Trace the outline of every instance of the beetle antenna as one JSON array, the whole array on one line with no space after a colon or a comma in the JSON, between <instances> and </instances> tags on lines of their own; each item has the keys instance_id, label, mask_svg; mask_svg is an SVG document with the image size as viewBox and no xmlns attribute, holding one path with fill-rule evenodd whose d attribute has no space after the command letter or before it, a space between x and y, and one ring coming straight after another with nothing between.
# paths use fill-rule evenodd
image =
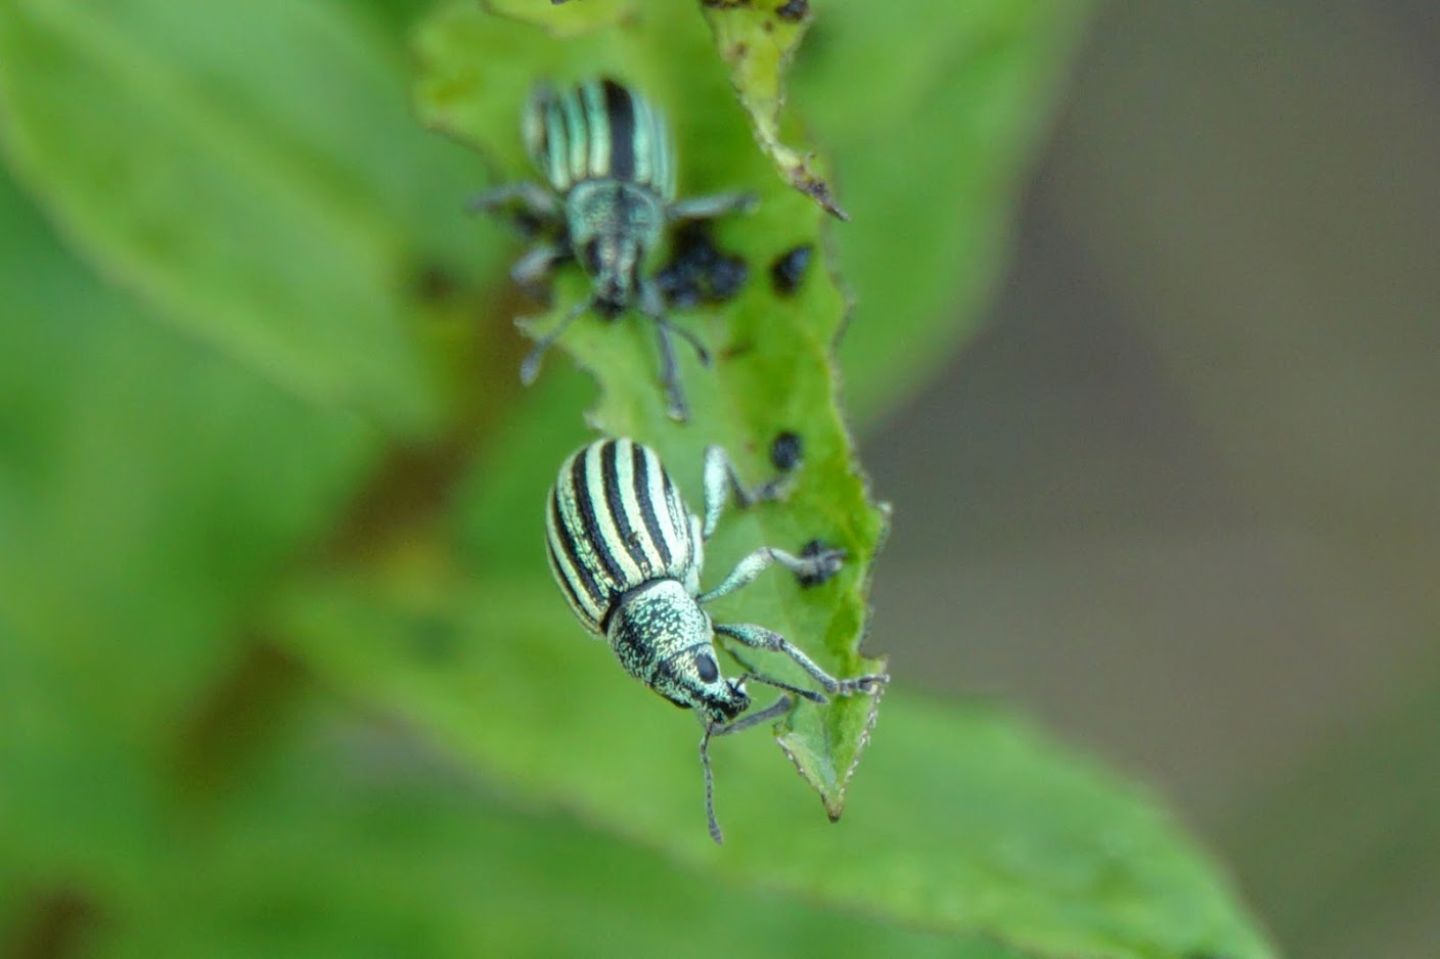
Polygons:
<instances>
[{"instance_id":1,"label":"beetle antenna","mask_svg":"<svg viewBox=\"0 0 1440 959\"><path fill-rule=\"evenodd\" d=\"M714 810L713 787L713 775L710 762L708 748L711 737L716 731L716 724L706 722L705 731L700 744L700 753L704 781L705 803L708 828L711 837L717 845L723 844L723 833L719 825Z\"/></svg>"},{"instance_id":2,"label":"beetle antenna","mask_svg":"<svg viewBox=\"0 0 1440 959\"><path fill-rule=\"evenodd\" d=\"M775 718L789 711L793 704L791 697L787 695L781 697L769 707L727 724L706 722L699 748L703 774L707 823L711 838L718 844L723 844L723 834L714 811L713 776L708 749L712 737L743 731ZM753 675L748 678L761 679ZM795 690L803 694L807 691Z\"/></svg>"}]
</instances>

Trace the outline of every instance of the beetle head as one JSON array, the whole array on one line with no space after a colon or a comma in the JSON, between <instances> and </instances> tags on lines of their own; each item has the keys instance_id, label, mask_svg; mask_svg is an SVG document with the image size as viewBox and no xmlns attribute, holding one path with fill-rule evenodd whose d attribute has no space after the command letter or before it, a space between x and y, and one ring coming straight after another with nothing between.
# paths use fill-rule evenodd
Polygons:
<instances>
[{"instance_id":1,"label":"beetle head","mask_svg":"<svg viewBox=\"0 0 1440 959\"><path fill-rule=\"evenodd\" d=\"M678 580L666 579L649 583L625 597L616 608L607 627L608 640L624 668L678 707L697 709L709 722L720 723L734 719L750 705L742 683L727 680L720 672L713 645L713 629L710 619Z\"/></svg>"},{"instance_id":2,"label":"beetle head","mask_svg":"<svg viewBox=\"0 0 1440 959\"><path fill-rule=\"evenodd\" d=\"M659 242L664 220L664 207L659 199L643 188L615 180L585 181L572 189L566 201L567 226L572 246L583 268L594 283L594 304L597 311L608 316L617 315L632 303L640 285L640 272L650 252Z\"/></svg>"},{"instance_id":3,"label":"beetle head","mask_svg":"<svg viewBox=\"0 0 1440 959\"><path fill-rule=\"evenodd\" d=\"M581 249L581 259L594 284L594 309L607 318L618 316L632 300L639 284L639 269L644 252L635 238L622 233L607 233L591 238Z\"/></svg>"},{"instance_id":4,"label":"beetle head","mask_svg":"<svg viewBox=\"0 0 1440 959\"><path fill-rule=\"evenodd\" d=\"M696 709L709 723L720 724L734 720L750 706L750 700L742 681L729 680L721 675L712 646L708 643L681 652L662 665L654 685L657 691L679 705Z\"/></svg>"}]
</instances>

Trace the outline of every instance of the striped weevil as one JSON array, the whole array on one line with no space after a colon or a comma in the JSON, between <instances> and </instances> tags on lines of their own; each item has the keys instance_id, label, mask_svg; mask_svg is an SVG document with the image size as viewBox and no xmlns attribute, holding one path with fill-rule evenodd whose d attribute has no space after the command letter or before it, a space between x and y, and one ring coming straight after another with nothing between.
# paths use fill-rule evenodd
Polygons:
<instances>
[{"instance_id":1,"label":"striped weevil","mask_svg":"<svg viewBox=\"0 0 1440 959\"><path fill-rule=\"evenodd\" d=\"M689 512L656 453L644 444L622 438L598 440L572 454L562 465L547 504L547 550L552 573L577 617L592 634L606 638L624 670L679 707L694 709L704 729L700 747L708 828L717 844L723 839L714 811L712 778L708 749L711 738L759 725L790 710L795 695L822 704L829 695L870 694L889 679L882 674L836 679L780 634L759 625L715 623L701 607L752 582L763 571L777 562L805 582L819 583L839 572L845 553L819 547L798 556L767 545L747 555L715 588L700 590L704 543L714 531L726 503L732 496L741 507L782 498L787 485L780 479L750 490L742 485L725 451L716 445L708 448L703 462L704 518ZM810 675L824 692L805 689L752 671L735 680L722 676L715 656L717 638L753 649L784 653ZM744 687L748 678L785 691L773 705L741 718L751 701Z\"/></svg>"},{"instance_id":2,"label":"striped weevil","mask_svg":"<svg viewBox=\"0 0 1440 959\"><path fill-rule=\"evenodd\" d=\"M477 197L470 206L478 211L517 211L520 222L541 228L545 236L515 263L510 276L520 286L533 286L564 261L577 260L591 281L591 293L539 339L521 364L521 378L527 385L535 380L544 353L574 320L589 309L610 320L633 306L656 323L661 378L670 417L682 422L689 417L670 337L675 333L690 343L705 366L710 364L709 352L694 335L675 326L667 318L664 300L654 280L642 272L670 222L713 218L754 207L754 194L735 192L676 201L675 151L663 112L645 97L610 79L597 79L558 91L545 83L537 87L524 114L523 131L527 153L547 185L524 181L501 186Z\"/></svg>"}]
</instances>

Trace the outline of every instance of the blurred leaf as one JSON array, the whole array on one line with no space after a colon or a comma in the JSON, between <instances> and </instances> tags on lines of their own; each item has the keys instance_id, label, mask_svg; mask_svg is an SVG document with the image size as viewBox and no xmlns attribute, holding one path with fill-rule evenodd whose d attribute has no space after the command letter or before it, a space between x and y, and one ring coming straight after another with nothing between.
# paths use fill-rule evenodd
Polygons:
<instances>
[{"instance_id":1,"label":"blurred leaf","mask_svg":"<svg viewBox=\"0 0 1440 959\"><path fill-rule=\"evenodd\" d=\"M808 0L758 0L744 3L704 2L700 4L711 28L719 55L728 65L735 90L749 114L757 142L770 157L788 183L842 219L846 218L825 179L816 170L813 157L781 142L780 116L784 101L785 73L813 17Z\"/></svg>"},{"instance_id":2,"label":"blurred leaf","mask_svg":"<svg viewBox=\"0 0 1440 959\"><path fill-rule=\"evenodd\" d=\"M1044 130L1091 4L1074 0L975 0L963 3L900 0L886 3L827 3L816 7L815 22L796 58L790 81L793 107L833 162L837 193L853 220L830 230L842 275L858 301L839 348L847 405L861 422L871 422L924 385L978 324L992 288L1009 256L1015 209L1037 139Z\"/></svg>"},{"instance_id":3,"label":"blurred leaf","mask_svg":"<svg viewBox=\"0 0 1440 959\"><path fill-rule=\"evenodd\" d=\"M795 489L784 505L770 504L731 518L708 551L710 582L744 554L765 543L796 551L815 537L846 550L851 561L838 579L807 591L778 571L717 608L727 618L758 622L790 636L839 676L875 671L883 665L857 653L865 619L868 566L884 530L884 516L871 503L835 398L836 386L829 352L844 313L844 301L831 277L816 268L793 295L779 296L763 274L714 316L681 320L708 342L717 362L713 371L690 362L686 383L693 409L692 422L679 427L666 417L654 367L651 323L633 316L615 325L591 318L568 333L563 344L601 383L601 397L590 422L609 435L630 436L658 447L693 507L700 502L698 482L704 447L715 442L727 447L751 482L774 474L766 459L770 439L789 429L803 437L805 461ZM671 109L684 171L699 170L697 192L725 185L759 187L761 211L720 226L723 247L738 251L756 272L797 244L818 244L822 213L768 176L719 68L709 56L702 23L684 5L654 9L614 30L562 44L532 27L510 23L465 6L448 8L426 27L420 41L425 69L421 106L429 122L501 157L516 179L527 175L518 158L517 120L529 88L543 78L603 73L631 79ZM840 698L822 709L804 703L784 726L781 743L834 817L843 810L844 792L874 717L874 697ZM559 459L531 478L537 544L543 495ZM560 302L584 295L582 278L570 272Z\"/></svg>"},{"instance_id":4,"label":"blurred leaf","mask_svg":"<svg viewBox=\"0 0 1440 959\"><path fill-rule=\"evenodd\" d=\"M538 956L731 956L739 949L756 958L835 951L857 956L956 956L962 959L1022 959L1018 953L981 939L956 941L772 897L701 880L662 857L593 833L555 815L524 815L507 811L448 772L409 760L411 747L384 735L342 729L292 755L224 811L223 819L170 856L167 872L157 884L128 892L125 914L107 923L96 954L107 956Z\"/></svg>"},{"instance_id":5,"label":"blurred leaf","mask_svg":"<svg viewBox=\"0 0 1440 959\"><path fill-rule=\"evenodd\" d=\"M716 848L705 833L694 721L662 706L618 670L608 649L564 628L570 615L540 582L500 582L461 594L429 573L411 586L357 580L314 584L297 590L276 624L303 658L338 687L403 715L519 797L567 809L607 830L723 876L904 923L997 940L1033 956L1156 959L1213 955L1236 959L1273 955L1243 917L1217 873L1150 802L1001 713L943 707L893 691L844 821L832 826L814 814L760 737L736 737L716 745L717 802L729 839Z\"/></svg>"},{"instance_id":6,"label":"blurred leaf","mask_svg":"<svg viewBox=\"0 0 1440 959\"><path fill-rule=\"evenodd\" d=\"M348 405L401 430L414 431L438 415L414 339L417 331L402 318L403 297L429 264L422 256L459 251L460 156L415 129L406 107L399 59L376 42L366 21L336 4L264 0L203 10L160 0L126 0L99 8L62 0L19 0L0 9L0 136L16 171L74 243L110 276L144 297L162 316L309 400ZM443 223L447 239L429 243L428 219Z\"/></svg>"},{"instance_id":7,"label":"blurred leaf","mask_svg":"<svg viewBox=\"0 0 1440 959\"><path fill-rule=\"evenodd\" d=\"M128 882L163 837L162 813L188 721L242 653L244 625L283 562L330 527L375 451L374 438L351 416L323 414L277 392L271 384L152 322L126 297L100 284L63 251L34 210L0 174L0 285L8 310L0 331L0 564L0 620L7 628L0 654L0 861L42 885L101 875Z\"/></svg>"},{"instance_id":8,"label":"blurred leaf","mask_svg":"<svg viewBox=\"0 0 1440 959\"><path fill-rule=\"evenodd\" d=\"M538 26L558 37L573 36L599 27L613 24L634 13L635 0L584 0L567 3L562 0L539 2L535 0L480 0L483 7L497 15Z\"/></svg>"}]
</instances>

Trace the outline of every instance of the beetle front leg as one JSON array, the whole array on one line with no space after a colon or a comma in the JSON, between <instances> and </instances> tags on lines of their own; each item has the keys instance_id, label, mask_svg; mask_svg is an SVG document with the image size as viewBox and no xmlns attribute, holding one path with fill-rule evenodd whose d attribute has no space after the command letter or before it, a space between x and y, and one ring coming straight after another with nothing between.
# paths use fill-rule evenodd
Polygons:
<instances>
[{"instance_id":1,"label":"beetle front leg","mask_svg":"<svg viewBox=\"0 0 1440 959\"><path fill-rule=\"evenodd\" d=\"M890 680L887 674L871 674L845 679L837 679L826 672L803 652L778 633L761 626L750 624L715 624L715 633L733 638L748 647L767 651L782 652L793 660L803 669L828 693L834 695L849 695L871 692Z\"/></svg>"},{"instance_id":2,"label":"beetle front leg","mask_svg":"<svg viewBox=\"0 0 1440 959\"><path fill-rule=\"evenodd\" d=\"M788 569L800 579L815 584L831 578L841 569L845 555L844 550L832 549L820 549L809 555L797 556L774 547L761 547L742 559L732 571L719 585L696 598L699 603L704 604L740 589L749 584L770 566L777 563Z\"/></svg>"},{"instance_id":3,"label":"beetle front leg","mask_svg":"<svg viewBox=\"0 0 1440 959\"><path fill-rule=\"evenodd\" d=\"M736 191L725 193L684 199L671 204L667 209L667 216L671 221L686 220L710 219L733 213L747 213L752 211L758 206L758 199L754 193L745 191Z\"/></svg>"},{"instance_id":4,"label":"beetle front leg","mask_svg":"<svg viewBox=\"0 0 1440 959\"><path fill-rule=\"evenodd\" d=\"M680 381L678 366L671 339L672 335L681 337L694 349L701 364L708 367L711 362L709 351L693 334L673 325L666 316L658 289L653 283L646 282L640 289L639 310L656 324L657 342L660 359L660 379L666 395L667 413L672 419L682 423L688 420L688 407Z\"/></svg>"},{"instance_id":5,"label":"beetle front leg","mask_svg":"<svg viewBox=\"0 0 1440 959\"><path fill-rule=\"evenodd\" d=\"M659 377L666 396L667 413L675 422L683 423L687 421L689 416L688 408L679 379L678 367L670 337L672 328L668 322L662 318L656 318L657 347L660 359Z\"/></svg>"}]
</instances>

